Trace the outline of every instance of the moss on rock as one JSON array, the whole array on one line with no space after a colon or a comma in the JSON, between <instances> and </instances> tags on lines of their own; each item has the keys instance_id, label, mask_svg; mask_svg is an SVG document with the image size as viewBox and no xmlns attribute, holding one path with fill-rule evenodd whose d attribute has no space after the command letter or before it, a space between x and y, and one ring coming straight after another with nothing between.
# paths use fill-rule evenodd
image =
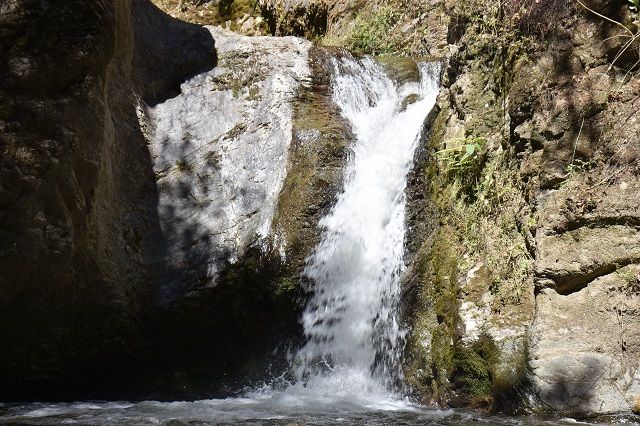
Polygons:
<instances>
[{"instance_id":1,"label":"moss on rock","mask_svg":"<svg viewBox=\"0 0 640 426\"><path fill-rule=\"evenodd\" d=\"M487 400L491 398L493 393L493 389L494 369L500 358L500 351L493 339L485 333L475 341L468 345L458 343L455 347L454 368L451 376L452 381L458 392L466 398L480 400Z\"/></svg>"},{"instance_id":2,"label":"moss on rock","mask_svg":"<svg viewBox=\"0 0 640 426\"><path fill-rule=\"evenodd\" d=\"M489 46L496 41L486 36L480 17L464 19L466 27L457 52L450 57L444 72L443 87L437 103L439 114L430 121L430 127L423 143L430 159L423 164L425 196L433 206L434 231L423 235L423 243L413 266L413 285L419 288L417 300L412 307L412 328L408 339L405 376L423 399L456 406L465 405L497 409L504 406L504 394L515 394L514 387L523 381L526 369L520 367L525 356L526 327L533 314L533 289L531 257L526 241L529 230L520 218L534 216L527 204L524 186L519 185L520 172L508 143L510 133L505 98L511 79L511 60L504 66L493 66L512 54ZM472 153L466 156L466 161L473 160L472 167L461 167L457 152L468 153L468 146L473 145ZM515 339L497 340L501 330L510 330ZM522 47L513 45L512 50L518 54Z\"/></svg>"},{"instance_id":3,"label":"moss on rock","mask_svg":"<svg viewBox=\"0 0 640 426\"><path fill-rule=\"evenodd\" d=\"M287 173L279 199L273 225L278 238L276 242L283 250L292 270L301 271L305 260L319 240L318 221L332 204L342 184L342 168L347 155L348 146L353 137L349 125L341 116L337 106L333 103L329 90L330 68L327 63L330 52L322 48L313 48L310 53L310 60L313 78L310 85L302 88L294 105L293 141L290 149ZM331 54L340 54L338 50Z\"/></svg>"},{"instance_id":4,"label":"moss on rock","mask_svg":"<svg viewBox=\"0 0 640 426\"><path fill-rule=\"evenodd\" d=\"M420 73L416 59L404 57L390 56L381 56L376 58L376 59L384 68L387 74L395 84L400 85L409 82L420 82Z\"/></svg>"},{"instance_id":5,"label":"moss on rock","mask_svg":"<svg viewBox=\"0 0 640 426\"><path fill-rule=\"evenodd\" d=\"M445 227L439 230L433 241L423 245L417 256L415 267L415 276L417 281L418 293L411 315L414 326L408 340L405 367L405 375L410 385L420 394L433 401L446 401L445 392L455 361L456 328L459 320L458 313L458 259L454 251L449 249L456 244L451 228Z\"/></svg>"}]
</instances>

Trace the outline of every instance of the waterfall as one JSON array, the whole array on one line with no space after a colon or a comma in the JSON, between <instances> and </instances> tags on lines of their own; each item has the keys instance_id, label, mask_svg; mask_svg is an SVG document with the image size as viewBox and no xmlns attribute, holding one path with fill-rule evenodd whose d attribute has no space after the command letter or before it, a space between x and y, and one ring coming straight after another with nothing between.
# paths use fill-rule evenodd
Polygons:
<instances>
[{"instance_id":1,"label":"waterfall","mask_svg":"<svg viewBox=\"0 0 640 426\"><path fill-rule=\"evenodd\" d=\"M302 318L307 343L292 357L293 383L286 377L235 398L186 402L141 401L136 403L108 402L99 403L29 404L14 408L0 404L0 422L37 424L66 421L90 424L167 424L171 423L260 424L433 424L477 423L477 416L422 408L406 400L391 385L402 376L399 367L404 334L398 318L399 280L404 268L403 260L406 175L410 169L424 120L436 101L439 68L437 64L419 63L421 82L394 83L376 61L367 57L360 59L342 56L333 60L333 97L344 118L350 122L356 137L345 171L343 192L334 206L321 221L321 241L307 260L305 274L311 283L313 293ZM243 167L244 149L255 149L248 139L223 136L237 125L225 122L238 114L226 113L214 127L196 114L184 126L191 134L187 153L174 153L172 148L179 145L180 120L173 120L171 109L190 119L190 105L207 105L197 95L222 107L232 102L236 110L251 114L285 105L295 91L281 89L293 72L305 75L305 68L293 66L284 59L296 59L296 55L283 55L279 61L281 71L268 80L268 90L280 87L262 101L232 98L228 91L216 91L204 97L212 82L197 76L185 88L191 100L187 105L168 105L155 111L158 129L167 129L168 139L160 138L155 147L156 164L162 173L171 168L176 185L190 177L175 172L177 158L197 159L202 151L220 154L215 174L207 181L223 189L227 181L221 175ZM281 128L279 123L288 122L289 111L275 109L286 119L260 119L260 126L272 125L265 134L276 153L286 152L290 127ZM279 188L279 161L273 164L259 156L258 164L269 173L257 183ZM188 217L187 205L177 211L187 219L207 217L208 209L203 208ZM255 230L271 212L266 208L256 223L241 227ZM251 199L268 209L272 196ZM221 139L224 149L214 151L213 136ZM233 223L226 216L213 214L220 224ZM218 69L208 76L214 80L228 70ZM226 234L245 235L229 226ZM224 38L217 37L218 47L224 52ZM295 39L278 39L278 43L293 43ZM245 208L253 208L254 203L239 203Z\"/></svg>"},{"instance_id":2,"label":"waterfall","mask_svg":"<svg viewBox=\"0 0 640 426\"><path fill-rule=\"evenodd\" d=\"M357 140L345 171L345 186L334 207L320 222L323 233L321 241L307 261L305 274L313 284L313 293L302 318L307 343L300 349L294 359L296 378L310 388L365 397L389 391L391 382L399 377L399 360L404 334L398 319L399 277L403 270L404 226L406 176L410 169L424 119L433 106L438 92L437 82L438 66L432 63L419 63L421 81L397 85L389 78L380 64L368 57L361 59L346 57L333 60L334 73L333 96L343 115L351 124Z\"/></svg>"},{"instance_id":3,"label":"waterfall","mask_svg":"<svg viewBox=\"0 0 640 426\"><path fill-rule=\"evenodd\" d=\"M307 260L304 274L311 284L312 296L301 319L307 343L291 357L295 385L285 385L288 394L324 395L330 393L353 396L356 400L375 399L374 395L386 395L401 378L400 363L404 334L398 318L399 278L403 271L405 196L406 179L425 118L436 102L439 65L421 62L413 81L398 83L391 79L382 65L371 57L356 58L344 52L330 60L332 97L344 120L350 124L356 139L344 171L344 187L331 211L320 221L321 241ZM295 38L250 38L211 28L221 62L217 67L184 83L181 95L147 110L144 118L149 122L150 147L158 180L160 224L168 242L166 259L175 276L171 276L161 295L166 299L196 279L199 284L203 277L214 282L223 262L236 260L254 238L268 236L279 194L282 190L293 126L293 103L299 85L310 78L308 51L312 44ZM231 89L248 76L252 77L250 86Z\"/></svg>"}]
</instances>

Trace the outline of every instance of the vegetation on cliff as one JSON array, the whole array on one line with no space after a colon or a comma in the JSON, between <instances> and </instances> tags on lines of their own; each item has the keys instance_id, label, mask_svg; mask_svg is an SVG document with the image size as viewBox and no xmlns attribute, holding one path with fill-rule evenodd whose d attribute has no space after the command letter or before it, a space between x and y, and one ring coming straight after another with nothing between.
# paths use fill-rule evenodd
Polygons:
<instances>
[{"instance_id":1,"label":"vegetation on cliff","mask_svg":"<svg viewBox=\"0 0 640 426\"><path fill-rule=\"evenodd\" d=\"M590 236L576 237L570 250L547 231L554 203L593 199L591 207L605 217L609 196L603 198L601 190L577 193L575 183L590 183L626 198L620 191L636 181L628 158L636 158L636 138L623 140L603 123L630 106L615 102L617 92L636 93L638 82L628 78L636 65L637 55L622 60L625 42L616 41L617 26L575 5L546 0L529 7L518 1L497 4L482 1L459 4L450 9L450 35L456 43L445 70L439 110L426 140L433 158L423 166L427 175L425 197L433 201L439 223L435 231L425 236L413 270L418 296L413 313L414 328L408 343L407 377L420 393L457 404L461 395L469 402L494 398L493 409L532 408L583 412L593 410L599 398L611 399L608 381L596 381L591 389L580 387L581 372L571 366L571 357L590 363L592 348L565 347L567 363L558 363L546 345L555 339L548 326L562 315L563 305L540 312L547 302L536 294L552 291L567 294L583 289L593 279L638 260L629 255L634 239L609 233L624 249L602 259L587 260L599 230L583 231ZM487 336L493 340L499 353L489 375L474 374L469 368L464 375L452 360L466 358L463 354ZM623 21L629 16L623 4L598 6L599 13ZM559 376L570 384L578 397L559 396L560 390L543 384ZM593 327L607 327L622 340L634 339L603 317ZM638 320L630 306L620 317L627 325ZM630 407L632 392L610 406ZM571 260L583 257L579 271L569 272ZM470 385L474 377L484 377L488 386ZM454 305L446 320L438 307ZM589 227L606 228L608 222L595 220ZM451 259L451 266L441 270L442 259ZM608 72L613 60L617 60L615 76ZM434 283L439 283L440 292L428 294ZM584 38L598 30L596 41ZM566 263L558 263L563 254L570 256ZM631 372L638 367L631 363L624 366ZM439 338L443 330L449 334L446 339ZM592 215L583 210L577 216ZM615 360L615 350L608 354Z\"/></svg>"},{"instance_id":2,"label":"vegetation on cliff","mask_svg":"<svg viewBox=\"0 0 640 426\"><path fill-rule=\"evenodd\" d=\"M262 16L258 0L152 0L157 6L178 19L203 25L221 26L234 31L252 35L268 34L269 29L266 22Z\"/></svg>"}]
</instances>

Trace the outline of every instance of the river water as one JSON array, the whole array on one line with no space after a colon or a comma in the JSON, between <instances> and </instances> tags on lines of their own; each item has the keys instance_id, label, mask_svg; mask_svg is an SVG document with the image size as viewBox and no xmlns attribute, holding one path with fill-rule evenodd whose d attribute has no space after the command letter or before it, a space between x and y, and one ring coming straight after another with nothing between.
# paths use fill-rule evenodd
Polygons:
<instances>
[{"instance_id":1,"label":"river water","mask_svg":"<svg viewBox=\"0 0 640 426\"><path fill-rule=\"evenodd\" d=\"M78 425L232 425L409 425L513 425L540 426L544 425L615 424L639 425L640 419L621 416L595 419L587 423L570 418L561 418L490 416L467 411L429 409L401 401L388 400L368 401L353 401L341 397L328 395L321 401L314 396L310 402L303 395L284 392L276 393L270 391L264 393L258 392L239 398L190 402L162 402L148 401L136 403L118 402L90 402L55 404L0 405L0 424L47 425L67 424Z\"/></svg>"}]
</instances>

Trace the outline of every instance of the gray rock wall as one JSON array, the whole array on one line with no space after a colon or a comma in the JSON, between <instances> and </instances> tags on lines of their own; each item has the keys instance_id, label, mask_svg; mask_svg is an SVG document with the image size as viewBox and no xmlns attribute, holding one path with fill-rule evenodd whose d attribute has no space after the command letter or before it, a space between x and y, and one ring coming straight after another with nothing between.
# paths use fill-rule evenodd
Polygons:
<instances>
[{"instance_id":1,"label":"gray rock wall","mask_svg":"<svg viewBox=\"0 0 640 426\"><path fill-rule=\"evenodd\" d=\"M65 391L73 392L74 385L92 381L91 374L111 374L115 366L128 362L149 343L140 338L141 326L152 292L149 264L163 248L158 236L157 192L151 166L152 162L135 108L147 94L167 95L183 77L215 64L213 40L208 32L186 23L178 24L145 1L84 1L46 2L11 0L0 5L1 61L0 70L0 319L1 335L0 380L5 398L18 398L22 394L46 393L56 383L66 382ZM164 20L168 27L174 26L173 43L164 46L166 56L149 56L147 37L159 37L147 20ZM199 51L182 52L180 43L201 46ZM164 68L164 76L145 72ZM148 65L134 72L133 66L142 62ZM179 68L167 58L181 59Z\"/></svg>"}]
</instances>

